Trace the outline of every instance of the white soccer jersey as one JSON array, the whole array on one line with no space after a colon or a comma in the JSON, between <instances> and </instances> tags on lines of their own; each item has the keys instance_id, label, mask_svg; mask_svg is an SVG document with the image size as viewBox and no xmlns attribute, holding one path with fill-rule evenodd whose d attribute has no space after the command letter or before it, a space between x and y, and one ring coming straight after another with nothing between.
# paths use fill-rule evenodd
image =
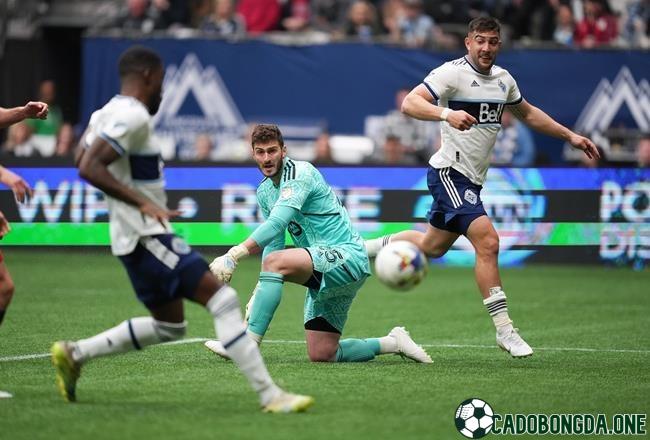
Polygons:
<instances>
[{"instance_id":1,"label":"white soccer jersey","mask_svg":"<svg viewBox=\"0 0 650 440\"><path fill-rule=\"evenodd\" d=\"M486 177L492 149L501 126L501 118L505 105L521 103L522 97L515 81L508 71L494 65L488 75L482 74L471 65L467 58L463 57L446 63L435 69L425 78L423 83L438 102L438 106L447 107L453 110L463 110L475 117L479 124L466 131L457 130L446 122L441 122L441 148L431 158L429 163L435 168L451 167L460 172L476 184L482 185Z\"/></svg>"},{"instance_id":2,"label":"white soccer jersey","mask_svg":"<svg viewBox=\"0 0 650 440\"><path fill-rule=\"evenodd\" d=\"M109 165L108 169L117 180L141 193L162 207L166 207L167 201L159 145L151 141L151 118L146 107L138 100L132 97L116 95L102 108L92 114L84 141L86 146L90 146L97 137L104 139L122 156ZM110 225L111 247L113 255L125 255L132 252L141 236L168 233L172 231L168 223L165 227L155 219L143 216L138 208L107 195Z\"/></svg>"}]
</instances>

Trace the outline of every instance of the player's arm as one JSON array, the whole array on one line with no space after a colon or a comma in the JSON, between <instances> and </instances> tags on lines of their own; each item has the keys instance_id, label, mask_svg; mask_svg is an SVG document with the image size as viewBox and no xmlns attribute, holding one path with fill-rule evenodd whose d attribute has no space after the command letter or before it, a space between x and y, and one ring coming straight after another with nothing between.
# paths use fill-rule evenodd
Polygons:
<instances>
[{"instance_id":1,"label":"player's arm","mask_svg":"<svg viewBox=\"0 0 650 440\"><path fill-rule=\"evenodd\" d=\"M414 118L422 120L435 121L446 121L453 127L461 131L468 130L473 125L477 123L476 119L468 113L462 110L455 111L448 108L437 105L437 100L432 93L424 84L420 84L411 91L402 102L401 111L405 114Z\"/></svg>"},{"instance_id":2,"label":"player's arm","mask_svg":"<svg viewBox=\"0 0 650 440\"><path fill-rule=\"evenodd\" d=\"M276 205L271 212L265 222L258 226L254 232L243 242L238 245L231 248L226 254L215 259L210 265L210 269L217 278L225 282L229 282L236 267L239 261L249 255L258 253L271 244L277 245L280 238L284 240L285 231L290 221L294 218L298 211L296 208L284 205Z\"/></svg>"},{"instance_id":3,"label":"player's arm","mask_svg":"<svg viewBox=\"0 0 650 440\"><path fill-rule=\"evenodd\" d=\"M25 201L27 197L32 197L32 190L28 183L20 176L13 172L0 165L0 182L8 186L13 192L17 201L21 203Z\"/></svg>"},{"instance_id":4,"label":"player's arm","mask_svg":"<svg viewBox=\"0 0 650 440\"><path fill-rule=\"evenodd\" d=\"M2 239L5 235L11 231L11 228L2 211L0 211L0 239Z\"/></svg>"},{"instance_id":5,"label":"player's arm","mask_svg":"<svg viewBox=\"0 0 650 440\"><path fill-rule=\"evenodd\" d=\"M178 213L159 206L148 198L118 181L108 170L108 166L121 156L107 141L100 137L97 137L90 147L84 153L80 155L78 166L80 176L99 189L110 196L137 207L143 215L152 217L162 223Z\"/></svg>"},{"instance_id":6,"label":"player's arm","mask_svg":"<svg viewBox=\"0 0 650 440\"><path fill-rule=\"evenodd\" d=\"M530 127L537 131L569 142L573 147L581 150L590 158L600 158L600 155L594 143L589 139L575 133L566 127L560 124L539 108L534 106L523 99L517 104L508 106L508 110L516 117Z\"/></svg>"},{"instance_id":7,"label":"player's arm","mask_svg":"<svg viewBox=\"0 0 650 440\"><path fill-rule=\"evenodd\" d=\"M79 141L74 153L74 161L75 167L79 168L79 165L84 154L88 146L86 142L86 138L89 132L89 127L84 132Z\"/></svg>"},{"instance_id":8,"label":"player's arm","mask_svg":"<svg viewBox=\"0 0 650 440\"><path fill-rule=\"evenodd\" d=\"M48 104L41 102L32 102L30 101L24 106L12 108L10 109L0 108L0 128L4 128L28 118L46 119L48 112Z\"/></svg>"}]
</instances>

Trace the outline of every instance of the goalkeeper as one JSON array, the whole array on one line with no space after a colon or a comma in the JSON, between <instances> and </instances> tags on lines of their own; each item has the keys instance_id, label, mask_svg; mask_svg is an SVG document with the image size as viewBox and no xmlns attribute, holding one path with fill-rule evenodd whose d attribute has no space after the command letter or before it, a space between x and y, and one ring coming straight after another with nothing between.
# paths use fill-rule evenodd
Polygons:
<instances>
[{"instance_id":1,"label":"goalkeeper","mask_svg":"<svg viewBox=\"0 0 650 440\"><path fill-rule=\"evenodd\" d=\"M340 339L352 301L370 273L368 257L361 237L352 226L347 212L319 171L308 162L294 161L288 158L281 131L274 125L259 125L254 128L251 141L254 159L265 178L257 189L258 204L266 220L242 243L230 249L227 254L215 259L210 266L213 273L224 282L229 282L238 262L245 257L263 250L262 268L257 285L247 308L248 324L247 333L260 344L281 300L283 283L287 281L307 287L304 311L304 324L309 360L316 362L367 362L379 354L397 353L418 362L432 363L430 356L414 342L403 327L394 327L386 337L367 339ZM215 353L227 358L219 341L207 341L206 346ZM285 249L285 230L289 231L297 248Z\"/></svg>"}]
</instances>

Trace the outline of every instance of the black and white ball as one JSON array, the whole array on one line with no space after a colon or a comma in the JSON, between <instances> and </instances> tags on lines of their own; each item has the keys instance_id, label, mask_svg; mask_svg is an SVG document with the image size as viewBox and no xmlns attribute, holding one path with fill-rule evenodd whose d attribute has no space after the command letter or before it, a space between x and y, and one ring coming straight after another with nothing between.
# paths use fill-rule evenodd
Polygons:
<instances>
[{"instance_id":1,"label":"black and white ball","mask_svg":"<svg viewBox=\"0 0 650 440\"><path fill-rule=\"evenodd\" d=\"M467 438L476 439L486 436L492 429L494 420L493 417L494 413L489 404L482 400L477 398L471 398L462 402L457 409L455 415L455 423L456 427L461 434Z\"/></svg>"}]
</instances>

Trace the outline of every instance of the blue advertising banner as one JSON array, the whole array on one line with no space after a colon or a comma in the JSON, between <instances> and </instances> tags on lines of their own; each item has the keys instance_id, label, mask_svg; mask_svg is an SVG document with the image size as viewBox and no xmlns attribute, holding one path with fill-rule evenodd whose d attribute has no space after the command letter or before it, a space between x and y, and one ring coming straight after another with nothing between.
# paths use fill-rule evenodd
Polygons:
<instances>
[{"instance_id":1,"label":"blue advertising banner","mask_svg":"<svg viewBox=\"0 0 650 440\"><path fill-rule=\"evenodd\" d=\"M488 171L487 186L494 179L504 176L510 181L517 182L517 190L598 190L604 182L615 181L624 186L637 181L650 181L650 169L624 168L596 169L581 168L577 169L563 168L493 168ZM346 188L351 187L379 187L385 190L402 190L417 189L426 190L426 168L408 167L319 167L327 182L334 187ZM168 167L164 170L168 190L218 190L229 184L240 184L257 185L261 179L260 171L254 165L238 167ZM63 181L79 180L78 171L74 168L62 168L14 167L13 169L30 182L40 182L54 189Z\"/></svg>"},{"instance_id":2,"label":"blue advertising banner","mask_svg":"<svg viewBox=\"0 0 650 440\"><path fill-rule=\"evenodd\" d=\"M500 235L500 263L506 265L535 261L603 262L644 266L650 258L650 169L589 169L491 168L481 195L484 206ZM104 194L80 179L74 168L26 168L12 168L23 175L34 189L33 197L25 204L17 205L9 189L0 190L0 203L14 230L3 241L3 245L106 245L108 213ZM170 167L165 170L170 206L182 213L172 224L193 245L232 245L244 240L262 219L255 198L261 174L254 166L242 167ZM425 216L433 201L426 187L425 168L322 167L321 172L335 189L357 229L367 238L408 229L426 228ZM470 243L462 236L450 252L436 261L452 264L473 264L474 253Z\"/></svg>"},{"instance_id":3,"label":"blue advertising banner","mask_svg":"<svg viewBox=\"0 0 650 440\"><path fill-rule=\"evenodd\" d=\"M198 133L211 133L217 140L242 136L244 123L251 121L274 122L292 127L290 138L314 138L318 130L326 127L332 133L363 134L366 116L384 114L395 107L395 92L402 87L412 87L420 83L430 70L446 61L459 57L463 53L442 53L377 45L347 43L316 46L281 46L259 41L233 43L219 40L185 39L157 39L137 40L97 37L84 40L82 110L84 122L119 90L116 63L121 52L134 43L144 44L157 50L166 62L165 97L155 120L156 130L167 143L190 144ZM611 126L637 127L645 131L650 130L650 55L642 51L513 50L500 53L497 63L513 74L525 99L543 109L563 124L587 133L604 130ZM561 142L542 138L553 161L560 162Z\"/></svg>"}]
</instances>

